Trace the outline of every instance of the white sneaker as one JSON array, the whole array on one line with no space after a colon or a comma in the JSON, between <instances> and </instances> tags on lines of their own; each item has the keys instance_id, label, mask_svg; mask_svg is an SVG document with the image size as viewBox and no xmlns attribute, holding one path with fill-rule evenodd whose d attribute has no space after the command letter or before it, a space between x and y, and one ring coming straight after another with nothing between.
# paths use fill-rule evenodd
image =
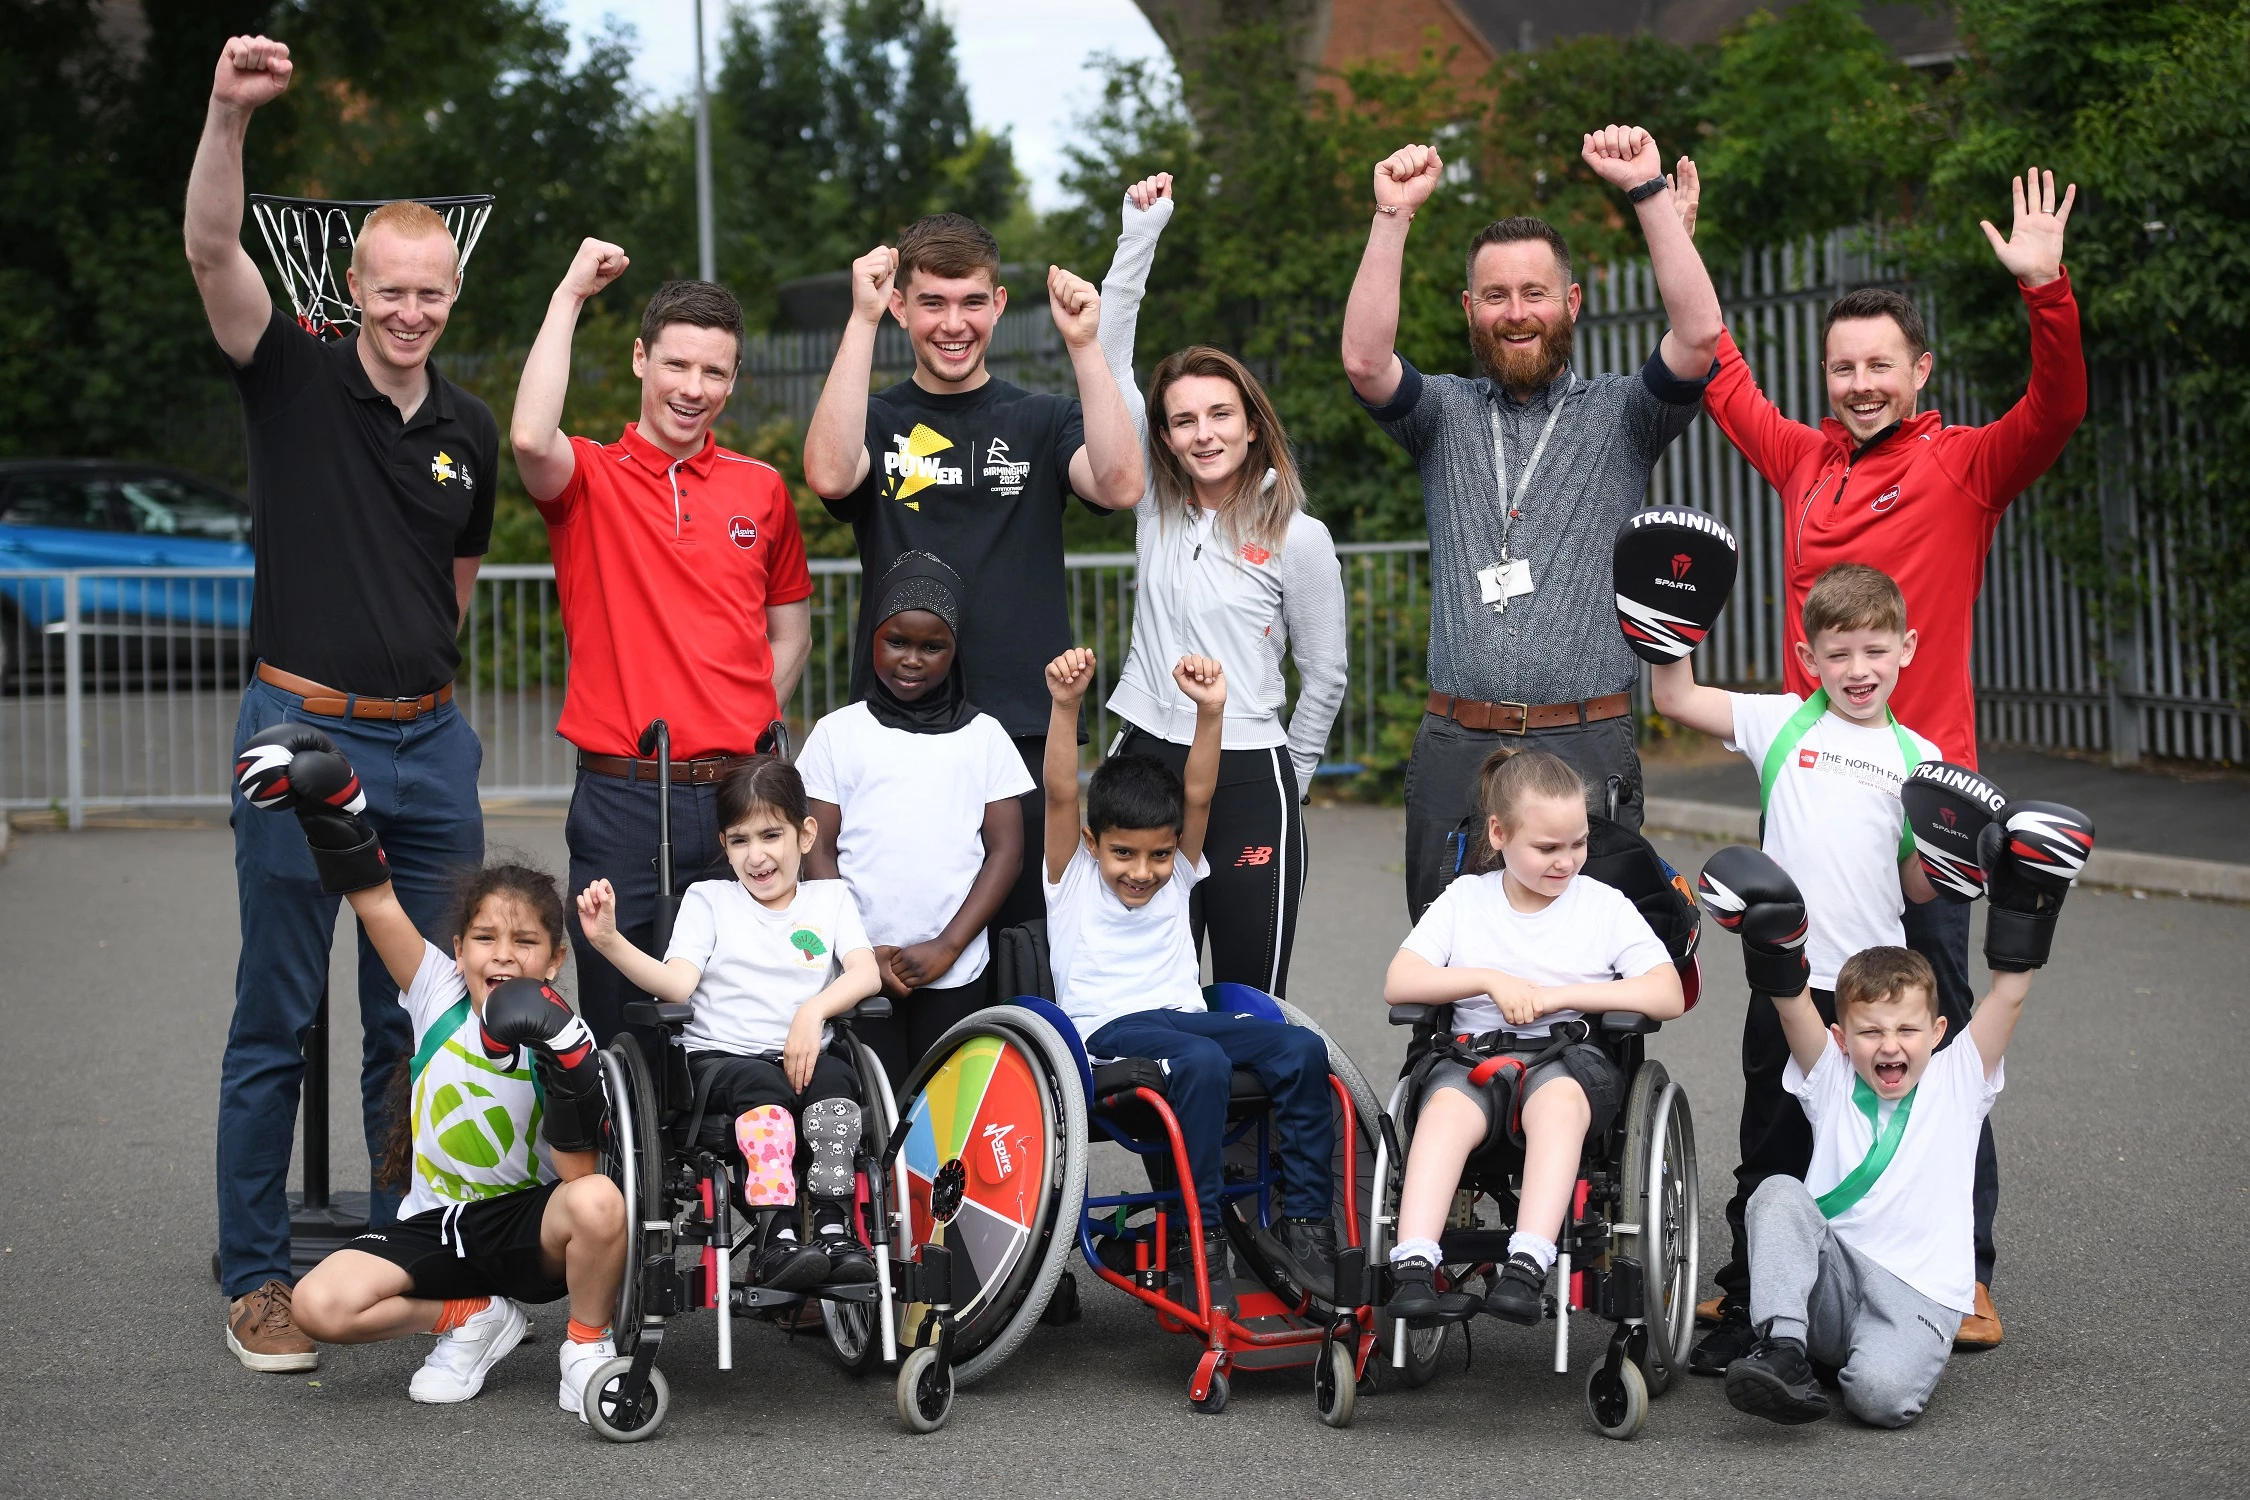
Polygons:
<instances>
[{"instance_id":1,"label":"white sneaker","mask_svg":"<svg viewBox=\"0 0 2250 1500\"><path fill-rule=\"evenodd\" d=\"M582 1422L586 1420L583 1404L585 1388L595 1369L618 1356L613 1339L606 1335L597 1341L581 1342L565 1339L558 1352L561 1378L558 1395L558 1405L562 1411L577 1414Z\"/></svg>"},{"instance_id":2,"label":"white sneaker","mask_svg":"<svg viewBox=\"0 0 2250 1500\"><path fill-rule=\"evenodd\" d=\"M488 1307L440 1338L410 1383L409 1393L414 1402L446 1404L467 1401L479 1393L490 1368L517 1346L526 1332L527 1320L522 1308L510 1298L494 1297Z\"/></svg>"}]
</instances>

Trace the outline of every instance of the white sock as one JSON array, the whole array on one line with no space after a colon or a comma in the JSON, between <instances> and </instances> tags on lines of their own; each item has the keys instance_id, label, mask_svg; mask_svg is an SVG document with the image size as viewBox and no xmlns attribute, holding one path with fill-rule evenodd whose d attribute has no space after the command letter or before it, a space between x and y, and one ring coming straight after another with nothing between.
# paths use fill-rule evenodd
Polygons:
<instances>
[{"instance_id":1,"label":"white sock","mask_svg":"<svg viewBox=\"0 0 2250 1500\"><path fill-rule=\"evenodd\" d=\"M1543 1272L1552 1268L1558 1257L1558 1248L1554 1242L1527 1232L1519 1230L1512 1234L1507 1248L1511 1257L1519 1253L1527 1254L1535 1260Z\"/></svg>"},{"instance_id":2,"label":"white sock","mask_svg":"<svg viewBox=\"0 0 2250 1500\"><path fill-rule=\"evenodd\" d=\"M1421 1238L1401 1241L1390 1254L1390 1263L1395 1266L1409 1259L1420 1257L1434 1267L1440 1262L1440 1247L1434 1239Z\"/></svg>"}]
</instances>

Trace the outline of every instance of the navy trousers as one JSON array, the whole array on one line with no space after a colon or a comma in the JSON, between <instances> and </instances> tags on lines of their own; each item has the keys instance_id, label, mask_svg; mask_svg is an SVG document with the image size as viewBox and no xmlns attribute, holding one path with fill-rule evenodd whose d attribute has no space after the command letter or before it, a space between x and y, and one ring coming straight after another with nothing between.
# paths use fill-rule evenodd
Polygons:
<instances>
[{"instance_id":1,"label":"navy trousers","mask_svg":"<svg viewBox=\"0 0 2250 1500\"><path fill-rule=\"evenodd\" d=\"M1113 1019L1084 1040L1095 1057L1145 1057L1165 1061L1168 1074L1167 1097L1183 1135L1206 1233L1220 1224L1223 1147L1232 1074L1239 1065L1257 1073L1271 1097L1283 1179L1283 1212L1290 1217L1325 1219L1331 1216L1334 1124L1325 1044L1315 1032L1249 1015L1153 1008Z\"/></svg>"},{"instance_id":2,"label":"navy trousers","mask_svg":"<svg viewBox=\"0 0 2250 1500\"><path fill-rule=\"evenodd\" d=\"M293 814L252 809L236 792L232 815L241 935L235 1007L222 1063L217 1138L217 1186L222 1290L231 1298L250 1292L270 1278L292 1279L287 1184L304 1069L304 1043L327 978L340 897L322 894L302 830ZM483 858L483 828L477 790L482 750L474 731L450 703L410 722L331 718L305 714L301 697L253 679L242 699L235 736L237 751L252 735L285 721L311 724L333 739L355 770L367 796L366 814L383 843L401 905L429 940L449 948L448 909L455 878ZM389 1130L388 1086L398 1063L410 1050L411 1033L395 984L363 932L359 937L362 1115L370 1161L378 1159ZM379 1225L395 1219L398 1197L378 1189L371 1195L370 1218Z\"/></svg>"}]
</instances>

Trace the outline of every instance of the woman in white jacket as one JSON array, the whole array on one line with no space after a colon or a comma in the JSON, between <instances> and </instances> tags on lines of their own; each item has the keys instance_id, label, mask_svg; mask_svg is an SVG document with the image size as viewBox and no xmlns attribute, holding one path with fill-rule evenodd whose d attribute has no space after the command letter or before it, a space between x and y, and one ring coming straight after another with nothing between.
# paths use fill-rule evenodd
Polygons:
<instances>
[{"instance_id":1,"label":"woman in white jacket","mask_svg":"<svg viewBox=\"0 0 2250 1500\"><path fill-rule=\"evenodd\" d=\"M1345 600L1338 561L1326 526L1304 512L1304 491L1285 435L1263 386L1237 359L1215 348L1196 345L1167 357L1153 372L1145 404L1133 380L1132 349L1137 315L1157 239L1173 208L1169 173L1134 184L1126 197L1118 250L1101 291L1103 351L1148 446L1150 486L1135 514L1138 581L1130 651L1108 707L1127 724L1110 753L1152 755L1180 771L1193 735L1196 711L1171 682L1169 665L1188 653L1218 658L1229 682L1220 774L1205 843L1211 871L1192 896L1198 944L1208 932L1214 979L1244 983L1277 995L1284 993L1306 862L1301 806L1344 697L1347 677ZM1301 682L1298 702L1285 729L1283 655L1293 649Z\"/></svg>"}]
</instances>

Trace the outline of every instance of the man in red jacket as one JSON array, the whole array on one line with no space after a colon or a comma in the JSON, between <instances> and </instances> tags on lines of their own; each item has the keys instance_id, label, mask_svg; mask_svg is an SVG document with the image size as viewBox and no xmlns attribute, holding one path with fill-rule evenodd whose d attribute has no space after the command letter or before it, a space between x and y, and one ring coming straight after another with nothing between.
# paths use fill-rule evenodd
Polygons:
<instances>
[{"instance_id":1,"label":"man in red jacket","mask_svg":"<svg viewBox=\"0 0 2250 1500\"><path fill-rule=\"evenodd\" d=\"M1704 395L1710 416L1782 500L1787 643L1781 652L1787 691L1808 696L1817 685L1793 647L1806 592L1824 571L1843 561L1875 565L1898 581L1920 644L1891 701L1899 721L1938 743L1949 762L1977 766L1970 650L1973 611L1995 530L2007 506L2053 464L2085 414L2087 386L2076 303L2060 258L2075 186L2057 200L2053 175L2034 168L2014 181L2014 224L2005 239L1989 220L1981 225L2001 265L2017 277L2031 325L2031 374L2025 394L1997 421L1981 427L1945 426L1939 412L1916 409L1934 364L1921 315L1900 292L1875 287L1851 291L1830 306L1824 329L1823 368L1832 415L1816 428L1791 421L1762 393L1732 336L1721 336L1718 371ZM1718 1273L1720 1324L1691 1355L1691 1370L1719 1375L1750 1343L1742 1213L1750 1193L1770 1174L1803 1175L1812 1143L1800 1110L1779 1085L1788 1050L1769 1002L1754 996L1745 1029L1746 1084L1736 1196L1727 1206L1735 1251ZM1949 1038L1964 1033L1973 1003L1968 971L1969 906L1941 900L1905 908L1907 939L1935 968ZM1964 1321L1957 1342L1975 1348L1999 1343L2002 1332L1990 1298L1997 1168L1989 1122L1979 1146L1975 1187L1976 1315ZM1680 211L1692 229L1696 173L1680 162Z\"/></svg>"}]
</instances>

